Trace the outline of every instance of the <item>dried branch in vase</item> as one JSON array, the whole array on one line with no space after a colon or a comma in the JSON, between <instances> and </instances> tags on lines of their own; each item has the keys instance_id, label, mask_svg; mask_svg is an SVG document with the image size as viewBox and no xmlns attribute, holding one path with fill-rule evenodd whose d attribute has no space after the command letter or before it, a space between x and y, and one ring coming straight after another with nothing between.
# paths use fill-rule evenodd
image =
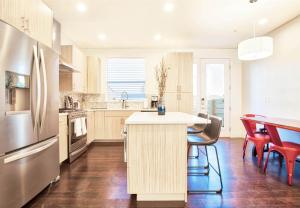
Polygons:
<instances>
[{"instance_id":1,"label":"dried branch in vase","mask_svg":"<svg viewBox=\"0 0 300 208\"><path fill-rule=\"evenodd\" d=\"M159 96L160 99L164 97L164 95L166 88L166 84L168 73L168 69L169 69L166 65L164 59L162 59L159 65L160 66L156 66L156 78L158 86L158 90Z\"/></svg>"}]
</instances>

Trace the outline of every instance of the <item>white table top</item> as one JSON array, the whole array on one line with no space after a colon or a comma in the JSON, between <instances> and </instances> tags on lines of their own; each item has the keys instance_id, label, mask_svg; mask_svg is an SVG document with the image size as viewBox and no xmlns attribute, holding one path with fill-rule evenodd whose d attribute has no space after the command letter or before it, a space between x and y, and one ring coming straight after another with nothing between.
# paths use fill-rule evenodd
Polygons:
<instances>
[{"instance_id":1,"label":"white table top","mask_svg":"<svg viewBox=\"0 0 300 208\"><path fill-rule=\"evenodd\" d=\"M134 112L130 117L126 119L125 124L155 124L160 124L158 125L165 124L184 124L188 125L197 124L205 124L210 123L210 120L205 119L194 115L180 112L166 112L166 114L162 116L157 114L159 113L155 112Z\"/></svg>"}]
</instances>

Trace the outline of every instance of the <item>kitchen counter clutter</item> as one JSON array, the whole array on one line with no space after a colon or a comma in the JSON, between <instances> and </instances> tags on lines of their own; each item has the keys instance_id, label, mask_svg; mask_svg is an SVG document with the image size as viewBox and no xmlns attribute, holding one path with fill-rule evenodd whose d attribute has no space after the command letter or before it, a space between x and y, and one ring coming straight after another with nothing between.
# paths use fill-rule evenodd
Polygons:
<instances>
[{"instance_id":1,"label":"kitchen counter clutter","mask_svg":"<svg viewBox=\"0 0 300 208\"><path fill-rule=\"evenodd\" d=\"M134 112L125 122L127 129L127 136L124 141L124 145L125 149L124 153L124 157L127 161L127 190L129 194L137 194L137 201L187 201L187 127L191 124L205 124L210 122L209 120L185 113L177 112L167 112L165 116L160 116L155 112Z\"/></svg>"}]
</instances>

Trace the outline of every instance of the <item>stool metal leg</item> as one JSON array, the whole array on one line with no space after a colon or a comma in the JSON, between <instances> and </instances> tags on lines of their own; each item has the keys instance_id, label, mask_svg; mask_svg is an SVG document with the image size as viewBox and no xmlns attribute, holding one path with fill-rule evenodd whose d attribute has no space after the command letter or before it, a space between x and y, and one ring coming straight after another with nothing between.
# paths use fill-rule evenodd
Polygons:
<instances>
[{"instance_id":1,"label":"stool metal leg","mask_svg":"<svg viewBox=\"0 0 300 208\"><path fill-rule=\"evenodd\" d=\"M193 159L198 159L200 154L199 153L199 149L198 145L196 145L197 149L197 155L195 156L191 155L193 156L188 156L188 158ZM192 146L194 145L189 145L189 147ZM188 150L188 152L189 152L189 151Z\"/></svg>"},{"instance_id":2,"label":"stool metal leg","mask_svg":"<svg viewBox=\"0 0 300 208\"><path fill-rule=\"evenodd\" d=\"M209 173L209 160L206 145L205 148L205 153L201 150L199 150L199 146L197 144L198 155L200 155L200 151L206 158L207 164L203 166L188 166L188 169L199 169L201 168L208 169L207 172L199 173L188 173L188 175L208 175ZM188 159L196 159L196 158L189 156Z\"/></svg>"},{"instance_id":3,"label":"stool metal leg","mask_svg":"<svg viewBox=\"0 0 300 208\"><path fill-rule=\"evenodd\" d=\"M210 167L214 170L219 177L220 181L220 189L214 190L188 190L188 193L193 194L206 193L210 193L214 192L220 194L218 193L222 193L223 187L222 177L221 172L219 160L218 153L217 149L215 145L209 145L212 146L214 148L216 156L218 168L218 170L217 170L212 166L210 162L208 163Z\"/></svg>"}]
</instances>

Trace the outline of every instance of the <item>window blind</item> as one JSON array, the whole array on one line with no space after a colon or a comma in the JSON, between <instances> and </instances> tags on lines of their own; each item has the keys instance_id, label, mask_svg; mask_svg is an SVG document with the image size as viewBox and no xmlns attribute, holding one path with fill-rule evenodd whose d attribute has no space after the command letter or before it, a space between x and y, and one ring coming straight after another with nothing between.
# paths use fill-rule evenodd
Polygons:
<instances>
[{"instance_id":1,"label":"window blind","mask_svg":"<svg viewBox=\"0 0 300 208\"><path fill-rule=\"evenodd\" d=\"M143 58L109 58L107 64L107 91L108 99L112 100L113 99L120 99L123 91L127 92L129 101L130 100L142 99L145 98L145 64Z\"/></svg>"}]
</instances>

